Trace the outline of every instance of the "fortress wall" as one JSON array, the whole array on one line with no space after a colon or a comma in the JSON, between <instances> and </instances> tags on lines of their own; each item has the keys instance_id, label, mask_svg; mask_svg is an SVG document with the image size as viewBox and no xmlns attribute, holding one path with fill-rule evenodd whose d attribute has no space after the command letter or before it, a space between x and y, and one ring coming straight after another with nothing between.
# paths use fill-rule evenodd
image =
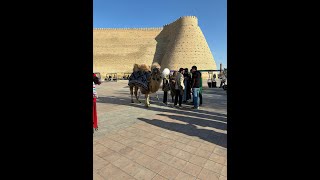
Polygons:
<instances>
[{"instance_id":1,"label":"fortress wall","mask_svg":"<svg viewBox=\"0 0 320 180\"><path fill-rule=\"evenodd\" d=\"M160 63L162 69L167 68L171 70L177 70L181 67L190 69L194 64L200 69L217 69L216 64L210 50L205 38L198 24L198 19L194 16L184 16L169 24L164 25L162 28L100 28L94 29L93 34L94 50L93 48L94 62L94 71L100 72L104 79L106 73L121 73L132 72L133 64L136 63L141 64L143 63L151 65L153 61ZM206 78L208 73L203 73L204 80Z\"/></svg>"},{"instance_id":2,"label":"fortress wall","mask_svg":"<svg viewBox=\"0 0 320 180\"><path fill-rule=\"evenodd\" d=\"M155 53L156 42L155 38L163 28L145 28L127 29L93 29L93 46L94 44L93 53L94 58L93 65L93 72L100 72L104 79L106 73L117 73L132 72L133 64L136 63L142 64L141 63L151 64Z\"/></svg>"}]
</instances>

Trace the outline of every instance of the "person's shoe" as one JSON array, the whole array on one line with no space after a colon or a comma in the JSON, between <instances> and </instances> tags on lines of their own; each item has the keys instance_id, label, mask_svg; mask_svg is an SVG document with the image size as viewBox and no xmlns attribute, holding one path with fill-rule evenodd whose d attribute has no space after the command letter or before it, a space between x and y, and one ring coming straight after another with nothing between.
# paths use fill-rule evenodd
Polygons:
<instances>
[{"instance_id":1,"label":"person's shoe","mask_svg":"<svg viewBox=\"0 0 320 180\"><path fill-rule=\"evenodd\" d=\"M194 110L199 110L199 107L195 108L195 107L190 108Z\"/></svg>"}]
</instances>

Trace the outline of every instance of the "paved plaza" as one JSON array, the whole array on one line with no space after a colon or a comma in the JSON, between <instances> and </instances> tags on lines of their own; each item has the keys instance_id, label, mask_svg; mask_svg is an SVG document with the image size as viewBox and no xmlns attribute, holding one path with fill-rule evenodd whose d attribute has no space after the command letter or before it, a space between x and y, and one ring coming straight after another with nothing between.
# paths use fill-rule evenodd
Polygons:
<instances>
[{"instance_id":1,"label":"paved plaza","mask_svg":"<svg viewBox=\"0 0 320 180\"><path fill-rule=\"evenodd\" d=\"M192 110L190 105L183 104L181 109L172 107L171 97L168 93L168 102L171 103L167 106L162 103L163 92L159 89L158 93L160 100L158 101L155 94L151 94L151 105L148 109L144 105L144 95L139 96L142 103L130 103L131 99L129 88L126 80L121 80L117 82L104 82L96 87L99 98L97 102L99 130L94 133L93 138L93 152L94 180L110 179L119 180L141 179L148 180L163 180L167 179L186 180L227 180L227 93L221 88L207 88L207 84L203 84L204 88L203 93L203 106L198 110Z\"/></svg>"}]
</instances>

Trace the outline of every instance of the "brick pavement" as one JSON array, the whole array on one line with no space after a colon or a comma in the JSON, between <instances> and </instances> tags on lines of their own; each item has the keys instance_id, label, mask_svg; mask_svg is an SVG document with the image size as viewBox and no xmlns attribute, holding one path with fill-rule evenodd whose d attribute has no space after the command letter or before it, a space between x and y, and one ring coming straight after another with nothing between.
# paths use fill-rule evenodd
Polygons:
<instances>
[{"instance_id":1,"label":"brick pavement","mask_svg":"<svg viewBox=\"0 0 320 180\"><path fill-rule=\"evenodd\" d=\"M117 82L105 82L96 87L99 97L97 105L98 113L99 130L94 133L93 145L94 151L93 155L94 173L93 175L95 180L106 179L113 179L117 180L128 179L151 179L156 180L169 179L186 180L190 179L213 180L227 180L227 113L226 92L218 88L204 88L203 100L204 100L203 106L197 111L191 110L191 106L186 105L181 109L171 107L172 103L167 106L161 104L163 93L159 91L160 102L158 102L154 95L151 95L151 107L148 108L144 107L144 96L140 97L143 103L130 103L130 95L126 80ZM171 102L171 98L169 94L169 102Z\"/></svg>"}]
</instances>

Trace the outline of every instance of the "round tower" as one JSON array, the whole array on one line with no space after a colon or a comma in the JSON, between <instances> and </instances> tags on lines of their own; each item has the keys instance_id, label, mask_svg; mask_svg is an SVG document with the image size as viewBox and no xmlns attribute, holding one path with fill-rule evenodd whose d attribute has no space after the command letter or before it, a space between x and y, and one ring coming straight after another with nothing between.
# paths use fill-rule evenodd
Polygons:
<instances>
[{"instance_id":1,"label":"round tower","mask_svg":"<svg viewBox=\"0 0 320 180\"><path fill-rule=\"evenodd\" d=\"M186 68L191 69L192 66L197 66L199 70L217 69L215 61L204 36L198 24L198 19L194 16L185 16L180 18L174 23L168 26L173 26L171 30L174 32L170 34L169 40L170 39L166 52L161 62L161 68L168 68L171 70L177 70L180 68Z\"/></svg>"}]
</instances>

